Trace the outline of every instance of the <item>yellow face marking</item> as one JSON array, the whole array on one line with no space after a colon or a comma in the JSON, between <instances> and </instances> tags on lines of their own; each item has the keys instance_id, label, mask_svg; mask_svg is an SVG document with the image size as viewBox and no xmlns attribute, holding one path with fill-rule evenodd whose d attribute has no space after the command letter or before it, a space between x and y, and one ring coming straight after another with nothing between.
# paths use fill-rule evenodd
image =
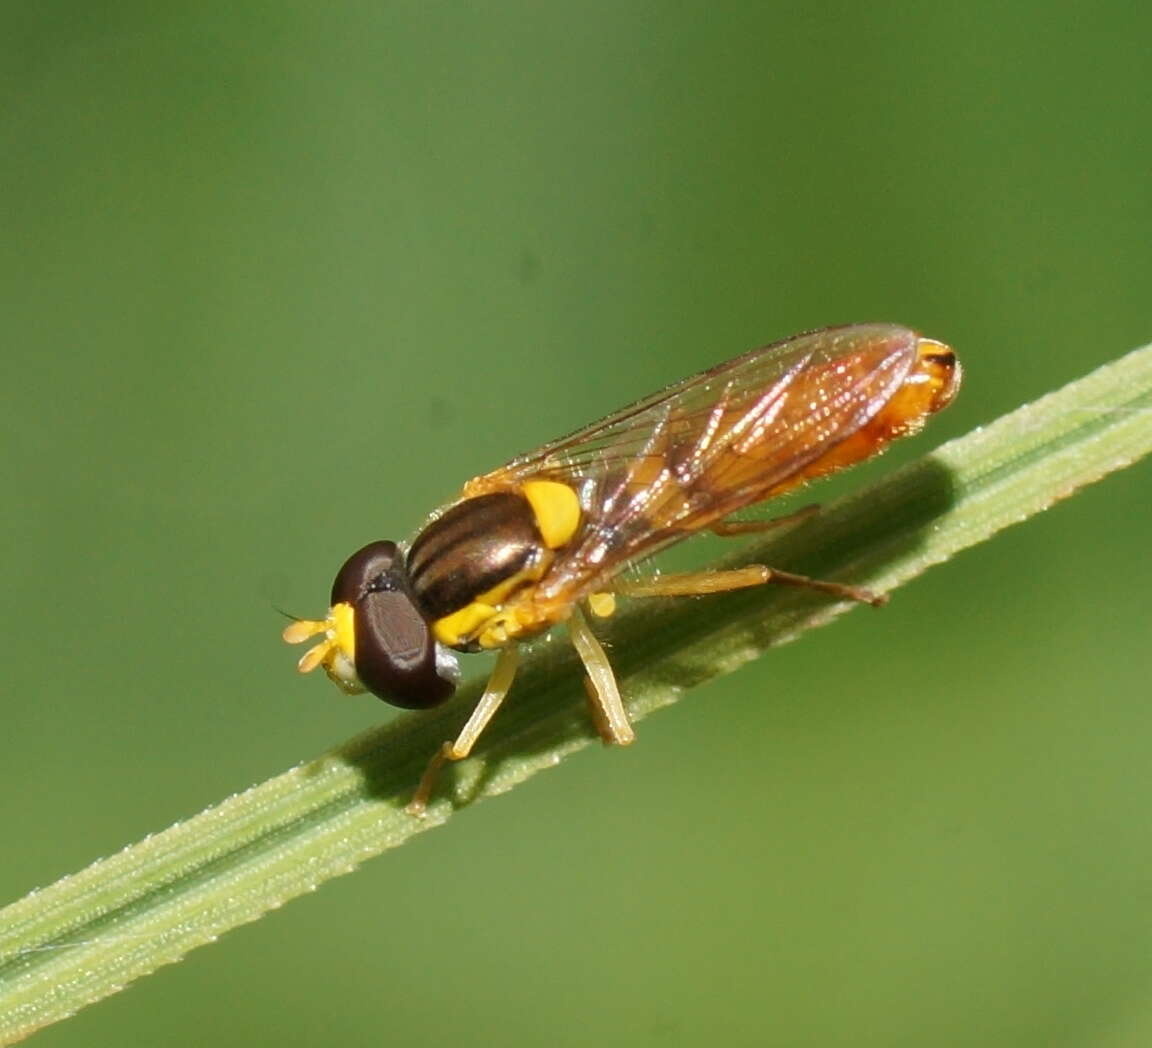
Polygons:
<instances>
[{"instance_id":1,"label":"yellow face marking","mask_svg":"<svg viewBox=\"0 0 1152 1048\"><path fill-rule=\"evenodd\" d=\"M524 482L520 490L531 506L544 544L550 549L562 547L570 541L580 524L582 512L578 496L573 488L560 482L544 480Z\"/></svg>"},{"instance_id":2,"label":"yellow face marking","mask_svg":"<svg viewBox=\"0 0 1152 1048\"><path fill-rule=\"evenodd\" d=\"M334 625L335 641L337 648L351 660L355 661L355 640L354 611L352 605L346 602L341 602L331 607L329 616Z\"/></svg>"},{"instance_id":3,"label":"yellow face marking","mask_svg":"<svg viewBox=\"0 0 1152 1048\"><path fill-rule=\"evenodd\" d=\"M285 641L292 644L300 643L319 634L325 635L322 641L307 651L297 664L300 673L308 673L322 665L327 674L344 690L362 690L354 680L354 673L348 668L354 666L355 648L354 611L349 603L340 603L331 607L325 620L298 620L285 628L282 635Z\"/></svg>"}]
</instances>

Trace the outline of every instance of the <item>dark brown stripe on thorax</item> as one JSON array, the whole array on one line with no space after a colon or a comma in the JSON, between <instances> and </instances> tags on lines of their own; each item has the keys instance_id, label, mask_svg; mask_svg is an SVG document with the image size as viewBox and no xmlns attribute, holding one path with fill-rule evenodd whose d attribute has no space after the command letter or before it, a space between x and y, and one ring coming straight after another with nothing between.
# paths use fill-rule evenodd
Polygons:
<instances>
[{"instance_id":1,"label":"dark brown stripe on thorax","mask_svg":"<svg viewBox=\"0 0 1152 1048\"><path fill-rule=\"evenodd\" d=\"M417 536L409 552L408 571L413 590L425 613L434 621L471 603L476 597L525 568L540 551L542 543L531 507L524 497L512 493L496 493L468 499L452 507Z\"/></svg>"}]
</instances>

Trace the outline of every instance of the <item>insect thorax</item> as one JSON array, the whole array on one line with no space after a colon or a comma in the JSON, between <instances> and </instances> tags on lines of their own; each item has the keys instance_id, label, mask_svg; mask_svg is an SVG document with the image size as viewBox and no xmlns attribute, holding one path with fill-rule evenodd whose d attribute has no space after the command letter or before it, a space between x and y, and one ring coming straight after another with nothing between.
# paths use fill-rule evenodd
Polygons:
<instances>
[{"instance_id":1,"label":"insect thorax","mask_svg":"<svg viewBox=\"0 0 1152 1048\"><path fill-rule=\"evenodd\" d=\"M499 647L551 625L549 621L540 621L521 597L539 582L555 559L555 551L573 538L581 519L578 498L569 486L549 481L531 481L514 490L482 494L456 503L427 526L413 542L408 555L408 574L413 592L440 643L464 651Z\"/></svg>"}]
</instances>

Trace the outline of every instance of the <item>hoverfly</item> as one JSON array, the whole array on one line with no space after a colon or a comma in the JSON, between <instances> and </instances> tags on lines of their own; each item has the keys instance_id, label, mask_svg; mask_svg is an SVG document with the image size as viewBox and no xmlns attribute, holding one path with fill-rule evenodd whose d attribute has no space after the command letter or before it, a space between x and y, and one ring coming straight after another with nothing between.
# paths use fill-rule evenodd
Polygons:
<instances>
[{"instance_id":1,"label":"hoverfly","mask_svg":"<svg viewBox=\"0 0 1152 1048\"><path fill-rule=\"evenodd\" d=\"M349 557L336 576L325 619L295 621L283 631L289 644L322 637L298 662L301 673L320 667L347 694L367 691L403 708L431 708L450 698L459 677L455 652L500 651L486 689L460 733L433 756L408 808L422 815L442 765L467 756L513 684L520 643L564 621L585 668L595 727L606 743L629 744L635 738L610 665L581 608L601 618L613 614L616 596L699 595L774 582L812 587L837 597L877 604L885 599L868 591L758 566L629 580L619 577L624 567L703 530L728 535L762 530L796 518L734 522L731 514L877 454L892 440L917 432L929 416L949 404L958 389L962 373L951 347L898 325L872 324L814 330L747 353L658 392L466 483L457 500L435 513L409 544L374 541Z\"/></svg>"}]
</instances>

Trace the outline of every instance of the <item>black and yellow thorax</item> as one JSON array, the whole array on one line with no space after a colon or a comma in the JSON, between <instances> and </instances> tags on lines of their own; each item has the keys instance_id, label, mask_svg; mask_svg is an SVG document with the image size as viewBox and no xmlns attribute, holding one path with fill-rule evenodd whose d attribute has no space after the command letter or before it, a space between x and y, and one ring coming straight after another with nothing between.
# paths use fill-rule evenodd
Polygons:
<instances>
[{"instance_id":1,"label":"black and yellow thorax","mask_svg":"<svg viewBox=\"0 0 1152 1048\"><path fill-rule=\"evenodd\" d=\"M412 543L407 556L407 574L413 597L427 619L437 640L448 647L467 652L500 647L548 628L556 619L533 606L531 592L553 563L557 553L578 534L583 515L578 496L570 485L539 479L522 484L518 488L473 496L454 504L425 527Z\"/></svg>"}]
</instances>

